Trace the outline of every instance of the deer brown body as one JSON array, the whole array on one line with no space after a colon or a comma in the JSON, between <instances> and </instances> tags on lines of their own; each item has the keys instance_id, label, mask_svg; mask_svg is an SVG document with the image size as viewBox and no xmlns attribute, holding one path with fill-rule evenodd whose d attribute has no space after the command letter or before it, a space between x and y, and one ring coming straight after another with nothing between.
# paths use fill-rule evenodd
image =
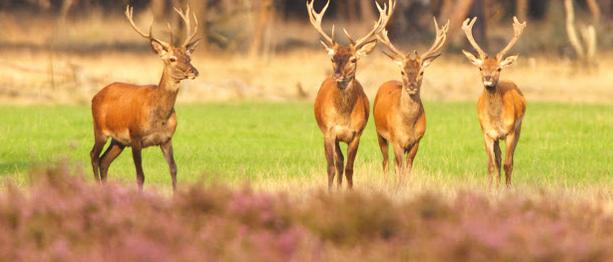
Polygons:
<instances>
[{"instance_id":1,"label":"deer brown body","mask_svg":"<svg viewBox=\"0 0 613 262\"><path fill-rule=\"evenodd\" d=\"M324 136L324 147L327 164L328 186L330 191L336 174L338 178L338 186L342 186L343 174L344 172L349 188L353 187L353 168L362 133L368 121L369 113L369 101L361 85L355 78L358 59L370 53L376 45L376 39L371 39L375 34L384 29L391 15L395 3L390 0L389 5L382 8L377 4L380 14L379 19L371 31L361 39L354 41L345 29L345 33L351 42L350 46L343 46L334 41L334 27L332 31L332 36L328 36L321 28L321 20L329 5L329 1L320 13L314 11L312 1L307 1L310 21L323 38L322 43L331 57L334 73L323 82L317 95L314 106L315 117L318 125ZM347 156L347 164L344 163L344 157L341 151L340 142L348 143Z\"/></svg>"},{"instance_id":2,"label":"deer brown body","mask_svg":"<svg viewBox=\"0 0 613 262\"><path fill-rule=\"evenodd\" d=\"M506 145L504 167L507 188L511 186L512 182L513 162L514 153L520 137L522 123L526 109L526 102L522 93L514 83L509 81L499 81L500 72L516 60L517 56L504 57L507 51L512 48L525 28L525 22L521 23L514 17L514 36L508 45L493 58L488 56L478 45L472 36L472 27L476 21L475 17L473 20L467 19L462 26L469 41L479 54L479 59L467 51L463 52L469 60L480 69L484 88L477 104L478 116L485 143L485 149L488 156L488 170L491 187L496 174L496 185L500 184L502 155L499 143L503 139Z\"/></svg>"},{"instance_id":3,"label":"deer brown body","mask_svg":"<svg viewBox=\"0 0 613 262\"><path fill-rule=\"evenodd\" d=\"M197 26L192 34L189 19L189 9L185 12L176 10L184 20L188 29L188 38L181 47L172 47L172 36L170 44L152 37L151 33L145 34L136 27L132 19L133 10L129 6L126 11L126 15L134 29L142 36L151 41L152 48L162 59L164 63L164 70L159 85L153 85L141 86L123 83L114 83L107 86L97 93L92 100L92 108L95 142L90 154L95 178L101 181L106 181L109 166L116 157L120 155L125 147L131 147L137 175L138 186L141 190L144 182L144 175L142 167L141 149L152 146L160 146L166 160L169 165L173 186L176 190L176 175L177 169L173 154L172 139L177 126L176 114L174 107L180 87L180 82L185 79L193 79L198 76L198 72L191 64L190 56L199 42L193 40ZM104 154L100 155L109 137L112 141Z\"/></svg>"},{"instance_id":4,"label":"deer brown body","mask_svg":"<svg viewBox=\"0 0 613 262\"><path fill-rule=\"evenodd\" d=\"M440 56L441 50L445 42L449 23L440 29L434 20L436 31L436 38L431 48L423 54L423 58L415 51L411 54L405 54L396 48L389 39L386 30L379 34L379 40L386 45L393 54L388 54L401 68L403 81L390 81L383 84L379 89L376 96L373 109L378 141L383 157L383 170L387 175L388 163L389 143L391 143L395 157L396 169L397 174L405 175L410 172L419 147L419 143L426 131L426 114L420 96L421 86L425 68L429 66L431 62ZM402 160L406 154L406 161Z\"/></svg>"}]
</instances>

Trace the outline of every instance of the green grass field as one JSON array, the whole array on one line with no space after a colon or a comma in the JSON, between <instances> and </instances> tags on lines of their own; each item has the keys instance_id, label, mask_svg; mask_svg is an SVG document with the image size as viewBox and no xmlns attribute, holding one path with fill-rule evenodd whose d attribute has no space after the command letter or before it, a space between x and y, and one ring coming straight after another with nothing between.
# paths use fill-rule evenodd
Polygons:
<instances>
[{"instance_id":1,"label":"green grass field","mask_svg":"<svg viewBox=\"0 0 613 262\"><path fill-rule=\"evenodd\" d=\"M175 154L179 169L179 182L215 181L241 183L281 183L295 181L306 181L314 186L325 186L325 164L321 133L316 127L310 103L237 103L233 104L183 105L177 107L179 126L174 138ZM569 188L591 186L613 186L613 149L613 105L587 105L532 103L528 107L522 135L516 154L514 180L515 186L563 186ZM66 159L84 169L84 173L91 174L88 154L92 144L92 127L89 107L80 106L34 106L30 107L0 107L0 177L9 178L20 184L25 182L30 169ZM467 181L483 184L487 181L486 157L473 103L426 103L428 126L415 163L415 176L453 183ZM383 177L380 167L381 158L371 119L362 140L356 163L356 187L366 182L365 178ZM166 165L158 148L149 148L144 151L144 166L147 185L170 187L170 180ZM110 180L134 183L135 177L129 148L111 165Z\"/></svg>"}]
</instances>

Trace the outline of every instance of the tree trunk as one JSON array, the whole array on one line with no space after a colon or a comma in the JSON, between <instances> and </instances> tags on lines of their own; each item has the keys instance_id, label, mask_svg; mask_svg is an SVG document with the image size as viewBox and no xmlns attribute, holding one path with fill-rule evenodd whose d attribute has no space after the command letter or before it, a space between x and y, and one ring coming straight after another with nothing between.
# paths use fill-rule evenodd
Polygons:
<instances>
[{"instance_id":1,"label":"tree trunk","mask_svg":"<svg viewBox=\"0 0 613 262\"><path fill-rule=\"evenodd\" d=\"M515 14L520 21L525 21L527 17L528 5L528 0L516 0L516 7L515 5L516 10L516 14Z\"/></svg>"},{"instance_id":2,"label":"tree trunk","mask_svg":"<svg viewBox=\"0 0 613 262\"><path fill-rule=\"evenodd\" d=\"M263 54L267 55L270 53L272 44L271 43L271 27L274 20L275 11L274 4L274 0L260 0L257 9L257 13L254 31L252 41L249 52L251 57L258 57Z\"/></svg>"},{"instance_id":3,"label":"tree trunk","mask_svg":"<svg viewBox=\"0 0 613 262\"><path fill-rule=\"evenodd\" d=\"M596 0L586 0L586 2L590 11L592 15L593 21L594 26L598 27L601 17L601 11L599 6Z\"/></svg>"},{"instance_id":4,"label":"tree trunk","mask_svg":"<svg viewBox=\"0 0 613 262\"><path fill-rule=\"evenodd\" d=\"M360 17L362 21L375 21L376 18L375 17L373 14L373 12L371 4L372 2L369 0L360 0L359 4L360 6Z\"/></svg>"}]
</instances>

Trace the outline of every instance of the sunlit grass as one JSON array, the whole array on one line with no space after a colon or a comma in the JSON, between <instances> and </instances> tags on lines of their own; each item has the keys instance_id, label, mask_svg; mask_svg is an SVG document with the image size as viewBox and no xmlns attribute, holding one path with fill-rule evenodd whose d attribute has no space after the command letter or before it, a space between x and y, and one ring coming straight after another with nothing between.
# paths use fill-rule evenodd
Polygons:
<instances>
[{"instance_id":1,"label":"sunlit grass","mask_svg":"<svg viewBox=\"0 0 613 262\"><path fill-rule=\"evenodd\" d=\"M178 106L179 125L174 141L180 183L207 182L219 182L239 185L249 183L256 187L271 189L319 188L326 184L325 165L321 135L314 122L311 105L307 103L238 103L234 104L187 105ZM521 140L516 154L514 180L517 188L548 188L562 187L571 190L594 187L611 188L613 168L610 163L613 154L609 147L613 142L613 119L612 106L529 103ZM0 107L0 176L24 183L31 168L60 160L68 160L90 173L89 152L92 142L91 116L88 107L70 106L49 107L38 106L34 107ZM484 188L487 180L485 155L473 103L426 103L428 126L415 163L414 175L410 180L411 188L437 189L465 187ZM380 168L381 158L371 120L363 136L356 163L355 183L357 188L389 191L393 189L381 185L385 180ZM170 183L167 167L158 148L149 148L144 151L144 164L146 184L167 188ZM134 184L135 176L129 147L111 166L109 179Z\"/></svg>"}]
</instances>

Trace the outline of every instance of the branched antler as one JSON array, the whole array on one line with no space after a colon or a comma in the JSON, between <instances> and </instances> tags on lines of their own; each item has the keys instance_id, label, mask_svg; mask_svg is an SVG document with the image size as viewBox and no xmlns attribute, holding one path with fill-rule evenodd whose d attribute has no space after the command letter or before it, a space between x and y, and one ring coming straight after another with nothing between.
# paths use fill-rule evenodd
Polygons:
<instances>
[{"instance_id":1,"label":"branched antler","mask_svg":"<svg viewBox=\"0 0 613 262\"><path fill-rule=\"evenodd\" d=\"M392 15L396 4L395 0L389 0L390 1L386 4L381 5L376 1L376 5L379 12L379 19L375 23L372 30L367 34L363 37L355 41L352 38L349 33L345 29L344 31L348 38L357 49L366 43L376 34L384 30Z\"/></svg>"},{"instance_id":2,"label":"branched antler","mask_svg":"<svg viewBox=\"0 0 613 262\"><path fill-rule=\"evenodd\" d=\"M497 54L496 58L500 61L501 61L506 54L516 43L523 32L526 26L526 22L520 23L516 16L513 19L514 23L513 24L514 33L513 37L504 49Z\"/></svg>"},{"instance_id":3,"label":"branched antler","mask_svg":"<svg viewBox=\"0 0 613 262\"><path fill-rule=\"evenodd\" d=\"M473 35L472 31L473 27L477 20L477 17L472 18L472 19L468 18L464 21L462 25L462 29L464 32L468 40L473 47L478 53L481 59L483 59L486 57L486 53L482 50L474 38Z\"/></svg>"},{"instance_id":4,"label":"branched antler","mask_svg":"<svg viewBox=\"0 0 613 262\"><path fill-rule=\"evenodd\" d=\"M422 60L426 60L432 57L438 57L441 53L441 51L446 41L447 36L447 32L449 28L450 21L448 20L446 24L443 27L439 28L436 18L433 18L436 32L436 36L431 48L422 55Z\"/></svg>"},{"instance_id":5,"label":"branched antler","mask_svg":"<svg viewBox=\"0 0 613 262\"><path fill-rule=\"evenodd\" d=\"M137 27L133 19L133 7L128 5L126 8L125 15L127 18L131 26L138 34L147 39L153 41L155 41L161 44L166 47L171 47L168 43L153 37L152 32L152 24L149 28L149 33L147 34L145 33Z\"/></svg>"},{"instance_id":6,"label":"branched antler","mask_svg":"<svg viewBox=\"0 0 613 262\"><path fill-rule=\"evenodd\" d=\"M323 16L327 10L330 4L330 0L328 0L326 4L319 14L314 9L313 4L314 6L314 0L307 0L307 9L309 17L311 23L314 27L320 34L324 40L323 41L324 45L331 47L335 44L334 37L334 24L332 27L332 36L329 36L322 28L322 22Z\"/></svg>"},{"instance_id":7,"label":"branched antler","mask_svg":"<svg viewBox=\"0 0 613 262\"><path fill-rule=\"evenodd\" d=\"M384 51L384 55L385 54L389 57L394 60L404 59L405 55L402 51L395 47L395 46L390 40L388 36L388 31L385 29L378 34L377 35L378 40L383 44L392 52L391 54Z\"/></svg>"},{"instance_id":8,"label":"branched antler","mask_svg":"<svg viewBox=\"0 0 613 262\"><path fill-rule=\"evenodd\" d=\"M199 40L194 40L198 33L199 22L195 13L191 14L195 23L194 27L192 29L191 25L190 8L189 4L184 12L183 10L176 8L174 8L175 12L180 16L185 24L186 32L186 38L182 45L184 47L186 47L195 42Z\"/></svg>"}]
</instances>

